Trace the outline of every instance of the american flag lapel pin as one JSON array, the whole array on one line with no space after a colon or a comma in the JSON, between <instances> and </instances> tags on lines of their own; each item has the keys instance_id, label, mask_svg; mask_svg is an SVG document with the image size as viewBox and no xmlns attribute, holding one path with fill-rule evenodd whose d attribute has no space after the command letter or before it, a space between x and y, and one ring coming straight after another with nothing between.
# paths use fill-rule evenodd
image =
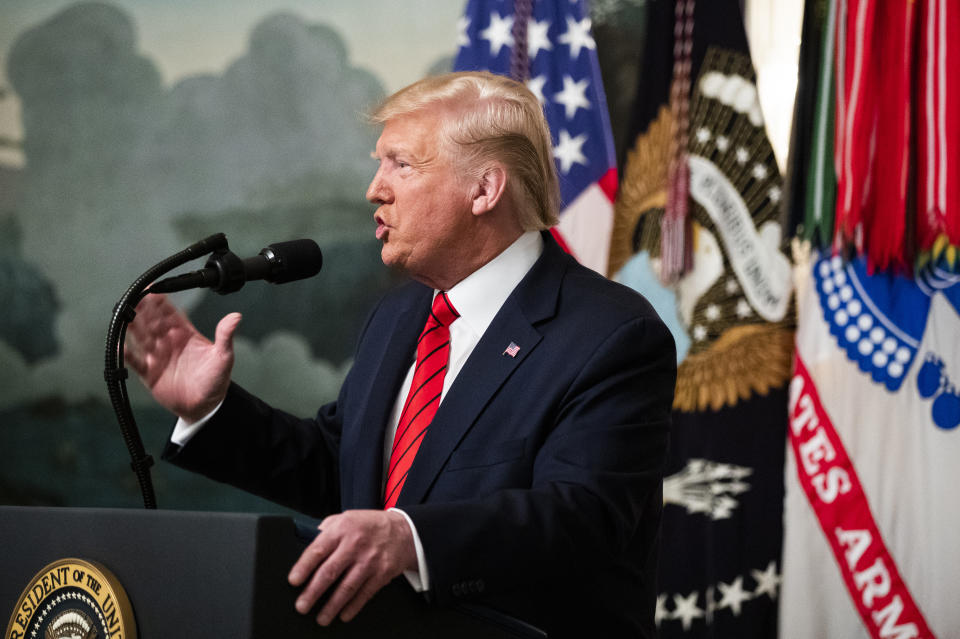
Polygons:
<instances>
[{"instance_id":1,"label":"american flag lapel pin","mask_svg":"<svg viewBox=\"0 0 960 639\"><path fill-rule=\"evenodd\" d=\"M507 348L504 350L503 355L508 355L512 358L516 356L520 349L520 347L516 343L511 341Z\"/></svg>"}]
</instances>

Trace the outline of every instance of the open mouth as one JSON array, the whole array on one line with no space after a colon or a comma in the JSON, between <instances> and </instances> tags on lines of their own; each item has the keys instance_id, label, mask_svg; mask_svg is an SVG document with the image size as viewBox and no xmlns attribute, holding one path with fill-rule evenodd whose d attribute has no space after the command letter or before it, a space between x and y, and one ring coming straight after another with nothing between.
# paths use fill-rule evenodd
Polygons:
<instances>
[{"instance_id":1,"label":"open mouth","mask_svg":"<svg viewBox=\"0 0 960 639\"><path fill-rule=\"evenodd\" d=\"M375 220L377 224L376 233L376 238L380 240L384 238L387 233L388 227L379 215L375 215Z\"/></svg>"}]
</instances>

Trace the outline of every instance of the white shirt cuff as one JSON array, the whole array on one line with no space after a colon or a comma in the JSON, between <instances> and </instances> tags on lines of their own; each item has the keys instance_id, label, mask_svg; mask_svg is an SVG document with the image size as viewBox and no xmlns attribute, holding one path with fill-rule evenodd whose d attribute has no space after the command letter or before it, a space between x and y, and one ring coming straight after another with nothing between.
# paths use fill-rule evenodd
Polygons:
<instances>
[{"instance_id":1,"label":"white shirt cuff","mask_svg":"<svg viewBox=\"0 0 960 639\"><path fill-rule=\"evenodd\" d=\"M425 592L429 590L429 576L422 544L415 526L412 520L404 511L397 508L391 508L387 510L398 512L403 516L410 528L414 542L418 565L418 571L404 571L404 575L412 587L417 592Z\"/></svg>"},{"instance_id":2,"label":"white shirt cuff","mask_svg":"<svg viewBox=\"0 0 960 639\"><path fill-rule=\"evenodd\" d=\"M171 442L180 446L186 445L191 438L212 418L222 405L222 400L212 411L197 421L192 423L188 422L182 418L179 418L170 437Z\"/></svg>"}]
</instances>

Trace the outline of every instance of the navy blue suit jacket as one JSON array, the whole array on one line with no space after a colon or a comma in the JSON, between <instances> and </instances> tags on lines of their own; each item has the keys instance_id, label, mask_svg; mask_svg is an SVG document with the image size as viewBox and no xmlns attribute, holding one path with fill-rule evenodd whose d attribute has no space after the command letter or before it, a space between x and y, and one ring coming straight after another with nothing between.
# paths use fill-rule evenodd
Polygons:
<instances>
[{"instance_id":1,"label":"navy blue suit jacket","mask_svg":"<svg viewBox=\"0 0 960 639\"><path fill-rule=\"evenodd\" d=\"M423 543L431 581L431 598L440 605L461 599L486 603L548 630L551 636L653 636L654 575L661 504L661 484L676 371L675 348L669 332L644 297L577 264L545 233L545 251L506 301L448 391L420 447L397 504L413 519ZM363 330L352 367L335 402L323 407L314 419L300 419L270 407L234 384L221 410L185 447L168 455L175 463L318 517L345 509L382 507L383 441L390 410L415 353L415 343L430 308L432 290L414 282L388 294L373 311ZM514 358L503 353L511 341L521 347Z\"/></svg>"}]
</instances>

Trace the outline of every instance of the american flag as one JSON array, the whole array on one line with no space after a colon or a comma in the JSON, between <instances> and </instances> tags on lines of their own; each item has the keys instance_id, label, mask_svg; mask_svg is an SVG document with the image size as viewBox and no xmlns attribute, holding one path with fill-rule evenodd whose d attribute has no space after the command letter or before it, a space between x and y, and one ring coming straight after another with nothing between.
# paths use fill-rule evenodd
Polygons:
<instances>
[{"instance_id":1,"label":"american flag","mask_svg":"<svg viewBox=\"0 0 960 639\"><path fill-rule=\"evenodd\" d=\"M520 348L516 343L511 341L507 348L504 351L503 355L508 355L511 357L516 357L517 353L519 352Z\"/></svg>"},{"instance_id":2,"label":"american flag","mask_svg":"<svg viewBox=\"0 0 960 639\"><path fill-rule=\"evenodd\" d=\"M615 154L605 96L602 85L595 42L591 34L591 20L584 0L529 0L531 6L526 30L529 76L525 83L542 102L550 127L562 197L560 221L554 233L567 250L582 263L606 275L613 216L613 204L618 183ZM470 0L458 25L459 52L454 65L455 70L485 70L510 76L515 36L514 26L516 7L525 3L513 0Z\"/></svg>"}]
</instances>

